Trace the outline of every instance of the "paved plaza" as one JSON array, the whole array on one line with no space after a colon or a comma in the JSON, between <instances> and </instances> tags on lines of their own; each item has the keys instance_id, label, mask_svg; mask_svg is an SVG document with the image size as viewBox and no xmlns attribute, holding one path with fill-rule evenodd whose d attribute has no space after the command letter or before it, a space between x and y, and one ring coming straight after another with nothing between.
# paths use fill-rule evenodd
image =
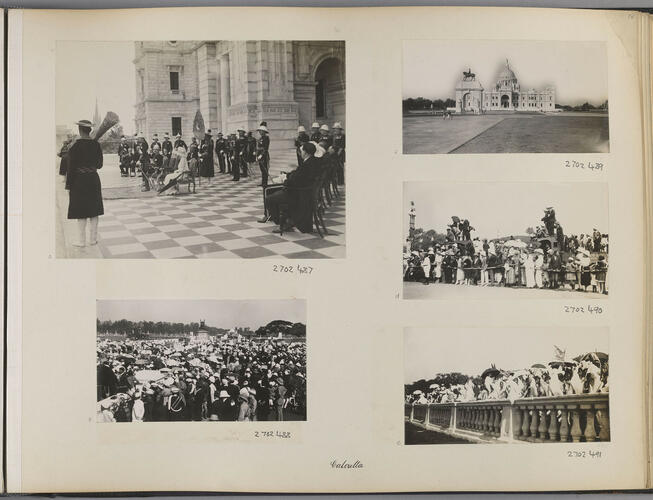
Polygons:
<instances>
[{"instance_id":1,"label":"paved plaza","mask_svg":"<svg viewBox=\"0 0 653 500\"><path fill-rule=\"evenodd\" d=\"M75 222L66 219L68 196L61 176L57 180L57 256L72 258L112 258L135 259L170 258L277 258L302 259L345 258L345 199L344 186L340 189L341 195L326 211L324 218L329 234L322 238L317 234L304 234L296 230L281 236L271 233L277 226L271 222L263 224L257 222L263 215L263 201L259 174L233 183L230 175L217 173L209 186L204 179L197 187L196 194L186 194L185 186L181 188L181 194L174 196L158 195L154 192L140 193L140 178L121 178L117 166L109 164L100 171L103 185L105 215L100 217L98 246L79 248L70 245L74 237Z\"/></svg>"},{"instance_id":2,"label":"paved plaza","mask_svg":"<svg viewBox=\"0 0 653 500\"><path fill-rule=\"evenodd\" d=\"M609 136L608 115L601 113L576 113L570 112L553 114L509 114L455 115L449 120L444 120L442 116L428 115L404 115L403 120L403 154L436 154L455 153L459 154L492 153L609 153Z\"/></svg>"},{"instance_id":3,"label":"paved plaza","mask_svg":"<svg viewBox=\"0 0 653 500\"><path fill-rule=\"evenodd\" d=\"M608 295L592 292L572 291L568 289L528 289L524 287L514 287L494 286L490 287L447 284L441 283L425 285L419 282L403 282L403 299L420 299L424 300L435 299L462 299L467 300L488 299L500 299L504 298L515 299L559 299L563 300L572 299L598 299L607 298Z\"/></svg>"}]
</instances>

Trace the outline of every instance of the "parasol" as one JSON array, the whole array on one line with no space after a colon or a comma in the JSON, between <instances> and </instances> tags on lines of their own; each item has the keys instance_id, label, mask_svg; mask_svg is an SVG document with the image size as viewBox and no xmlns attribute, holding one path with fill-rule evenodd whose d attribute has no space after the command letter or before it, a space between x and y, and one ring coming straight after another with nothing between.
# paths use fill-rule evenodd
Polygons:
<instances>
[{"instance_id":1,"label":"parasol","mask_svg":"<svg viewBox=\"0 0 653 500\"><path fill-rule=\"evenodd\" d=\"M166 376L158 370L142 370L134 372L134 377L141 383L158 381L164 378Z\"/></svg>"},{"instance_id":2,"label":"parasol","mask_svg":"<svg viewBox=\"0 0 653 500\"><path fill-rule=\"evenodd\" d=\"M496 367L492 367L487 369L481 374L481 378L484 379L488 376L494 377L500 374L500 369L499 371Z\"/></svg>"},{"instance_id":3,"label":"parasol","mask_svg":"<svg viewBox=\"0 0 653 500\"><path fill-rule=\"evenodd\" d=\"M504 246L512 248L525 248L527 247L527 243L521 240L513 239L514 240L509 240L504 243Z\"/></svg>"},{"instance_id":4,"label":"parasol","mask_svg":"<svg viewBox=\"0 0 653 500\"><path fill-rule=\"evenodd\" d=\"M538 363L536 364L534 364L530 367L533 368L547 368L543 365Z\"/></svg>"},{"instance_id":5,"label":"parasol","mask_svg":"<svg viewBox=\"0 0 653 500\"><path fill-rule=\"evenodd\" d=\"M609 357L608 354L601 352L592 352L581 355L577 356L577 357L573 359L576 361L580 361L587 360L592 361L594 356L595 357L597 358L601 361L607 361Z\"/></svg>"},{"instance_id":6,"label":"parasol","mask_svg":"<svg viewBox=\"0 0 653 500\"><path fill-rule=\"evenodd\" d=\"M416 390L411 393L415 395L422 394L424 393L420 390Z\"/></svg>"}]
</instances>

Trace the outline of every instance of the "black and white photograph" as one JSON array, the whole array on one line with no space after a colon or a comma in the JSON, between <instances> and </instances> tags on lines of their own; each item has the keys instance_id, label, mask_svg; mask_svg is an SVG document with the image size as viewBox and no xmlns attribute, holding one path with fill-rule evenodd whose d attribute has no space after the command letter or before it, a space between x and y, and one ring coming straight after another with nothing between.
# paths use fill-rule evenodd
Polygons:
<instances>
[{"instance_id":1,"label":"black and white photograph","mask_svg":"<svg viewBox=\"0 0 653 500\"><path fill-rule=\"evenodd\" d=\"M608 192L606 183L529 183L467 183L425 181L404 183L403 216L403 299L558 298L606 298L609 290L609 269Z\"/></svg>"},{"instance_id":2,"label":"black and white photograph","mask_svg":"<svg viewBox=\"0 0 653 500\"><path fill-rule=\"evenodd\" d=\"M307 347L306 305L304 300L97 300L97 397L96 410L98 423L129 422L206 422L305 421L307 385L306 353Z\"/></svg>"},{"instance_id":3,"label":"black and white photograph","mask_svg":"<svg viewBox=\"0 0 653 500\"><path fill-rule=\"evenodd\" d=\"M403 154L569 153L609 153L609 142L607 56L605 44L597 42L550 41L421 40L409 40L403 42Z\"/></svg>"},{"instance_id":4,"label":"black and white photograph","mask_svg":"<svg viewBox=\"0 0 653 500\"><path fill-rule=\"evenodd\" d=\"M405 444L528 443L601 442L610 441L608 328L560 328L460 328L432 329L408 328L404 330L404 378Z\"/></svg>"},{"instance_id":5,"label":"black and white photograph","mask_svg":"<svg viewBox=\"0 0 653 500\"><path fill-rule=\"evenodd\" d=\"M56 254L58 258L126 259L237 258L341 259L345 257L346 69L345 41L250 41L170 41L59 41L56 45Z\"/></svg>"}]
</instances>

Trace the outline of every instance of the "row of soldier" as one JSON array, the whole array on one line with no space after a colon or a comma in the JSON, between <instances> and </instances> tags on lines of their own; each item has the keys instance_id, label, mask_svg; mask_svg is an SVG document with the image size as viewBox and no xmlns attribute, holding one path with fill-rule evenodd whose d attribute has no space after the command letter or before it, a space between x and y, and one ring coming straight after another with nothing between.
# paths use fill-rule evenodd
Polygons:
<instances>
[{"instance_id":1,"label":"row of soldier","mask_svg":"<svg viewBox=\"0 0 653 500\"><path fill-rule=\"evenodd\" d=\"M210 179L215 176L216 158L220 173L233 175L232 181L239 181L241 177L247 177L251 164L258 163L261 174L261 186L268 186L270 159L269 151L270 139L267 124L264 120L257 129L258 138L254 137L253 131L246 132L243 128L225 136L220 131L214 140L210 129L206 131L204 137L200 142L194 135L189 145L183 140L181 134L177 134L173 141L168 133L164 134L163 140L159 141L158 133L153 134L152 141L148 144L142 133L137 134L131 141L122 135L118 150L121 176L136 176L136 172L150 166L161 169L163 173L169 173L172 151L182 147L187 151L187 159L193 174ZM333 149L339 165L338 175L340 184L344 184L345 136L340 122L334 123L332 133L327 125L314 122L311 127L310 136L303 126L299 126L295 143L298 165L302 162L300 151L301 145L306 142L313 142L320 145L325 150Z\"/></svg>"},{"instance_id":2,"label":"row of soldier","mask_svg":"<svg viewBox=\"0 0 653 500\"><path fill-rule=\"evenodd\" d=\"M254 138L251 131L247 133L241 128L226 137L220 132L214 142L210 129L205 132L203 140L199 141L193 135L189 146L178 133L173 142L168 134L164 134L164 140L159 143L158 134L153 135L152 141L149 145L141 132L131 142L123 135L118 150L122 176L136 176L136 170L140 169L143 173L151 168L158 168L165 174L172 170L171 165L172 151L181 147L187 151L187 158L189 166L194 175L209 179L215 176L215 159L217 158L220 173L233 175L232 181L239 181L241 177L247 177L250 164L258 162L261 173L263 186L267 185L269 166L269 147L270 141L266 122L262 122L257 131L259 138ZM143 188L148 190L147 183L144 178Z\"/></svg>"}]
</instances>

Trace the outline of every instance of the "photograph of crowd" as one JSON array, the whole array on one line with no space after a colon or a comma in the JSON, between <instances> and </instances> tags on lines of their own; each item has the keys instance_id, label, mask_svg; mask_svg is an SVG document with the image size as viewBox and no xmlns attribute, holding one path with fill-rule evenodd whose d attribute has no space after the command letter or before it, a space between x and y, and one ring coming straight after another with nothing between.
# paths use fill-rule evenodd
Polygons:
<instances>
[{"instance_id":1,"label":"photograph of crowd","mask_svg":"<svg viewBox=\"0 0 653 500\"><path fill-rule=\"evenodd\" d=\"M213 40L209 41L58 42L57 46L56 119L57 173L57 256L68 258L260 258L280 255L287 258L343 258L345 254L345 200L346 100L345 45L342 41ZM86 63L87 71L80 73L76 67Z\"/></svg>"},{"instance_id":2,"label":"photograph of crowd","mask_svg":"<svg viewBox=\"0 0 653 500\"><path fill-rule=\"evenodd\" d=\"M300 300L239 301L183 300L100 300L97 304L97 422L151 422L190 421L197 422L306 420L306 337L305 302Z\"/></svg>"},{"instance_id":3,"label":"photograph of crowd","mask_svg":"<svg viewBox=\"0 0 653 500\"><path fill-rule=\"evenodd\" d=\"M609 440L609 357L607 347L607 330L560 329L556 331L503 329L440 331L408 329L405 335L405 367L404 403L406 410L406 444L419 444L443 442L498 442L508 440L533 441L586 441ZM446 346L442 342L443 335L449 340Z\"/></svg>"},{"instance_id":4,"label":"photograph of crowd","mask_svg":"<svg viewBox=\"0 0 653 500\"><path fill-rule=\"evenodd\" d=\"M608 269L609 235L607 227L607 191L604 185L592 183L575 186L568 184L474 184L404 183L405 234L403 265L404 298L434 298L444 296L474 296L511 293L525 296L540 296L564 291L573 295L603 297L609 290ZM487 199L488 204L478 202Z\"/></svg>"}]
</instances>

